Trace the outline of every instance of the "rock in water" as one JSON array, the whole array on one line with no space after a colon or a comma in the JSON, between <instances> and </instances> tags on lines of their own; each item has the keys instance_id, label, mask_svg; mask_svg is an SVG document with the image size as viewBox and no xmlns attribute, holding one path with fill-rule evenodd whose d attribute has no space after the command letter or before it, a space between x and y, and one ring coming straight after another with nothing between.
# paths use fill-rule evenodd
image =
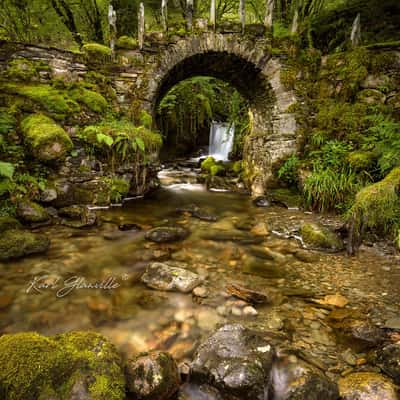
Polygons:
<instances>
[{"instance_id":1,"label":"rock in water","mask_svg":"<svg viewBox=\"0 0 400 400\"><path fill-rule=\"evenodd\" d=\"M191 366L190 379L194 382L206 382L218 388L224 398L236 397L242 400L264 400L270 386L270 373L275 352L271 345L260 336L238 324L224 325L199 346Z\"/></svg>"},{"instance_id":2,"label":"rock in water","mask_svg":"<svg viewBox=\"0 0 400 400\"><path fill-rule=\"evenodd\" d=\"M268 197L263 196L259 196L253 200L253 204L257 207L270 207L271 205L271 203L269 199L266 198Z\"/></svg>"},{"instance_id":3,"label":"rock in water","mask_svg":"<svg viewBox=\"0 0 400 400\"><path fill-rule=\"evenodd\" d=\"M338 381L340 394L342 400L397 400L395 385L387 378L380 374L368 372L362 372L358 373L354 373L350 374Z\"/></svg>"},{"instance_id":4,"label":"rock in water","mask_svg":"<svg viewBox=\"0 0 400 400\"><path fill-rule=\"evenodd\" d=\"M38 204L26 199L18 201L16 212L18 217L24 222L29 223L35 223L44 222L49 220L49 216L45 209Z\"/></svg>"},{"instance_id":5,"label":"rock in water","mask_svg":"<svg viewBox=\"0 0 400 400\"><path fill-rule=\"evenodd\" d=\"M184 293L188 293L201 283L200 276L197 274L182 268L172 267L166 264L157 262L148 266L141 279L148 287L159 290L170 291L178 291Z\"/></svg>"},{"instance_id":6,"label":"rock in water","mask_svg":"<svg viewBox=\"0 0 400 400\"><path fill-rule=\"evenodd\" d=\"M155 351L142 354L135 358L128 361L126 365L127 388L130 393L134 394L136 398L144 400L165 400L169 399L178 391L180 382L178 368L173 358L169 353Z\"/></svg>"},{"instance_id":7,"label":"rock in water","mask_svg":"<svg viewBox=\"0 0 400 400\"><path fill-rule=\"evenodd\" d=\"M203 385L198 385L187 383L181 387L179 394L178 400L223 400L223 399L217 389L205 384Z\"/></svg>"},{"instance_id":8,"label":"rock in water","mask_svg":"<svg viewBox=\"0 0 400 400\"><path fill-rule=\"evenodd\" d=\"M400 385L400 342L395 344L390 344L384 347L382 350L378 351L377 358L377 365L381 368L383 372L392 377L397 385Z\"/></svg>"},{"instance_id":9,"label":"rock in water","mask_svg":"<svg viewBox=\"0 0 400 400\"><path fill-rule=\"evenodd\" d=\"M151 230L146 233L146 239L153 242L160 243L166 243L180 241L186 239L190 235L190 231L184 228L180 227L159 227Z\"/></svg>"},{"instance_id":10,"label":"rock in water","mask_svg":"<svg viewBox=\"0 0 400 400\"><path fill-rule=\"evenodd\" d=\"M122 224L118 226L118 229L121 231L139 231L143 229L138 225L133 223L129 223L131 224Z\"/></svg>"},{"instance_id":11,"label":"rock in water","mask_svg":"<svg viewBox=\"0 0 400 400\"><path fill-rule=\"evenodd\" d=\"M46 252L50 246L50 241L47 236L16 229L8 230L2 233L0 239L0 261L4 261L17 258L20 258L28 255Z\"/></svg>"},{"instance_id":12,"label":"rock in water","mask_svg":"<svg viewBox=\"0 0 400 400\"><path fill-rule=\"evenodd\" d=\"M300 230L304 243L311 248L331 250L332 251L339 251L343 249L344 245L342 241L336 234L320 224L312 223L307 223L302 226Z\"/></svg>"},{"instance_id":13,"label":"rock in water","mask_svg":"<svg viewBox=\"0 0 400 400\"><path fill-rule=\"evenodd\" d=\"M338 388L336 384L332 382L323 374L318 370L302 361L298 361L296 357L292 356L279 359L274 365L272 371L274 400L337 400L339 396Z\"/></svg>"},{"instance_id":14,"label":"rock in water","mask_svg":"<svg viewBox=\"0 0 400 400\"><path fill-rule=\"evenodd\" d=\"M82 228L92 226L97 223L97 216L95 212L91 210L86 206L76 205L71 206L62 208L59 211L59 215L68 218L68 220L63 220L62 223L63 225L75 228Z\"/></svg>"}]
</instances>

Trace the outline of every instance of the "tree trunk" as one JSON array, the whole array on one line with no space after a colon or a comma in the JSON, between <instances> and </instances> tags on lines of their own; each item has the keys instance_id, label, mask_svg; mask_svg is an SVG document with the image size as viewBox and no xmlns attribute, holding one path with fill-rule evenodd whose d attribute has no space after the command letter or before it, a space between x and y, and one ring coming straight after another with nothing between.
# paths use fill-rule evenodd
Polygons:
<instances>
[{"instance_id":1,"label":"tree trunk","mask_svg":"<svg viewBox=\"0 0 400 400\"><path fill-rule=\"evenodd\" d=\"M141 2L139 7L138 20L138 37L139 47L142 51L144 45L145 25L145 11L143 2Z\"/></svg>"},{"instance_id":2,"label":"tree trunk","mask_svg":"<svg viewBox=\"0 0 400 400\"><path fill-rule=\"evenodd\" d=\"M61 20L71 33L74 39L80 47L83 43L80 33L78 31L77 27L72 10L64 0L51 0L51 4L55 11L59 16Z\"/></svg>"},{"instance_id":3,"label":"tree trunk","mask_svg":"<svg viewBox=\"0 0 400 400\"><path fill-rule=\"evenodd\" d=\"M239 9L240 20L242 28L242 33L244 33L245 29L246 18L245 7L245 0L240 0Z\"/></svg>"},{"instance_id":4,"label":"tree trunk","mask_svg":"<svg viewBox=\"0 0 400 400\"><path fill-rule=\"evenodd\" d=\"M212 26L214 32L216 29L216 0L211 0L210 15L210 22Z\"/></svg>"}]
</instances>

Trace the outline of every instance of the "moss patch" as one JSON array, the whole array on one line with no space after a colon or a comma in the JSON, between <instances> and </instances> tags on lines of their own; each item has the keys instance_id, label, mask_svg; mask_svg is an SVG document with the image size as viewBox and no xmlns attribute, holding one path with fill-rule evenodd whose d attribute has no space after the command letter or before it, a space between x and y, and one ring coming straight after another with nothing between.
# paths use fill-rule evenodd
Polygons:
<instances>
[{"instance_id":1,"label":"moss patch","mask_svg":"<svg viewBox=\"0 0 400 400\"><path fill-rule=\"evenodd\" d=\"M69 90L69 94L73 100L86 106L90 110L96 113L103 113L108 108L108 104L105 98L100 94L94 91L87 89L83 87L78 87L80 88L75 88L70 91Z\"/></svg>"},{"instance_id":2,"label":"moss patch","mask_svg":"<svg viewBox=\"0 0 400 400\"><path fill-rule=\"evenodd\" d=\"M88 43L83 46L82 50L83 50L88 60L88 61L95 62L106 62L111 60L112 51L109 47L96 43Z\"/></svg>"},{"instance_id":3,"label":"moss patch","mask_svg":"<svg viewBox=\"0 0 400 400\"><path fill-rule=\"evenodd\" d=\"M0 233L4 232L7 230L14 229L18 229L22 227L19 221L12 217L6 216L1 216L0 219Z\"/></svg>"},{"instance_id":4,"label":"moss patch","mask_svg":"<svg viewBox=\"0 0 400 400\"><path fill-rule=\"evenodd\" d=\"M35 400L44 392L57 394L58 398L65 400L70 398L72 389L77 381L82 381L87 388L92 400L121 400L125 398L124 387L124 377L120 365L121 361L114 347L103 336L90 332L72 332L51 338L32 333L23 333L12 335L3 335L0 339L0 360L2 367L0 371L0 387L4 387L5 397L9 400Z\"/></svg>"},{"instance_id":5,"label":"moss patch","mask_svg":"<svg viewBox=\"0 0 400 400\"><path fill-rule=\"evenodd\" d=\"M343 249L343 244L341 240L332 232L328 229L319 224L309 223L310 224L305 224L301 227L300 232L305 243L311 247L316 248L320 248L334 250L339 250Z\"/></svg>"},{"instance_id":6,"label":"moss patch","mask_svg":"<svg viewBox=\"0 0 400 400\"><path fill-rule=\"evenodd\" d=\"M50 118L40 114L35 114L26 118L22 121L21 126L25 141L31 149L33 155L38 159L42 161L50 161L62 159L73 147L73 143L67 133Z\"/></svg>"},{"instance_id":7,"label":"moss patch","mask_svg":"<svg viewBox=\"0 0 400 400\"><path fill-rule=\"evenodd\" d=\"M122 36L118 38L116 42L116 48L123 49L137 49L138 47L138 42L135 38L127 36Z\"/></svg>"}]
</instances>

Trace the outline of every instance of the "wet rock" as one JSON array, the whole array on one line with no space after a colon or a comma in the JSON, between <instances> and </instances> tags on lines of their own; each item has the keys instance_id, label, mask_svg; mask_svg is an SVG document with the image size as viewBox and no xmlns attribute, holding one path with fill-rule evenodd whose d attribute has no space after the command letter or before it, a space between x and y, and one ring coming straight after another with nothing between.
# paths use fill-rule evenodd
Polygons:
<instances>
[{"instance_id":1,"label":"wet rock","mask_svg":"<svg viewBox=\"0 0 400 400\"><path fill-rule=\"evenodd\" d=\"M153 242L160 243L168 243L172 242L181 241L187 238L190 234L190 230L180 227L159 227L151 230L146 233L146 239Z\"/></svg>"},{"instance_id":2,"label":"wet rock","mask_svg":"<svg viewBox=\"0 0 400 400\"><path fill-rule=\"evenodd\" d=\"M198 385L189 383L185 383L181 388L178 396L178 400L224 400L218 390L206 384Z\"/></svg>"},{"instance_id":3,"label":"wet rock","mask_svg":"<svg viewBox=\"0 0 400 400\"><path fill-rule=\"evenodd\" d=\"M193 295L195 295L197 297L206 298L208 295L208 291L205 287L201 286L202 287L196 287L193 291Z\"/></svg>"},{"instance_id":4,"label":"wet rock","mask_svg":"<svg viewBox=\"0 0 400 400\"><path fill-rule=\"evenodd\" d=\"M245 231L249 231L254 227L255 223L254 219L253 218L251 219L241 219L237 221L233 222L235 223L233 224L236 229Z\"/></svg>"},{"instance_id":5,"label":"wet rock","mask_svg":"<svg viewBox=\"0 0 400 400\"><path fill-rule=\"evenodd\" d=\"M18 202L16 211L17 215L23 222L30 223L34 223L45 222L49 220L49 216L45 209L38 204L31 201L27 199L23 199Z\"/></svg>"},{"instance_id":6,"label":"wet rock","mask_svg":"<svg viewBox=\"0 0 400 400\"><path fill-rule=\"evenodd\" d=\"M380 343L384 340L385 336L385 332L381 329L368 321L353 321L350 325L349 329L352 337L362 342L367 345L376 345Z\"/></svg>"},{"instance_id":7,"label":"wet rock","mask_svg":"<svg viewBox=\"0 0 400 400\"><path fill-rule=\"evenodd\" d=\"M271 206L271 202L267 197L263 196L258 196L260 197L256 197L253 201L253 204L257 207L269 207Z\"/></svg>"},{"instance_id":8,"label":"wet rock","mask_svg":"<svg viewBox=\"0 0 400 400\"><path fill-rule=\"evenodd\" d=\"M377 364L383 372L393 378L396 384L400 385L400 343L396 343L394 344L390 344L386 346L382 349L377 351Z\"/></svg>"},{"instance_id":9,"label":"wet rock","mask_svg":"<svg viewBox=\"0 0 400 400\"><path fill-rule=\"evenodd\" d=\"M44 203L48 203L56 200L57 198L57 192L55 188L47 188L41 192L40 197L40 201Z\"/></svg>"},{"instance_id":10,"label":"wet rock","mask_svg":"<svg viewBox=\"0 0 400 400\"><path fill-rule=\"evenodd\" d=\"M250 254L254 256L255 257L263 259L277 262L279 264L284 264L286 261L286 257L282 254L278 252L272 250L266 247L260 246L251 246L250 249Z\"/></svg>"},{"instance_id":11,"label":"wet rock","mask_svg":"<svg viewBox=\"0 0 400 400\"><path fill-rule=\"evenodd\" d=\"M264 240L263 237L256 237L246 232L238 231L239 232L231 231L227 231L219 230L221 231L216 231L205 234L202 235L202 239L215 241L222 242L229 241L236 242L240 244L256 244L260 243Z\"/></svg>"},{"instance_id":12,"label":"wet rock","mask_svg":"<svg viewBox=\"0 0 400 400\"><path fill-rule=\"evenodd\" d=\"M269 230L267 224L264 222L260 222L253 226L250 232L254 235L259 236L268 236L269 234Z\"/></svg>"},{"instance_id":13,"label":"wet rock","mask_svg":"<svg viewBox=\"0 0 400 400\"><path fill-rule=\"evenodd\" d=\"M340 397L337 385L331 381L320 371L304 362L298 360L293 356L289 356L278 360L274 365L272 371L272 375L274 399L279 400L336 400Z\"/></svg>"},{"instance_id":14,"label":"wet rock","mask_svg":"<svg viewBox=\"0 0 400 400\"><path fill-rule=\"evenodd\" d=\"M192 362L190 376L192 382L207 383L214 386L220 391L224 398L238 398L244 400L264 400L270 386L270 373L275 352L271 345L260 336L238 324L226 325L219 329L200 345Z\"/></svg>"},{"instance_id":15,"label":"wet rock","mask_svg":"<svg viewBox=\"0 0 400 400\"><path fill-rule=\"evenodd\" d=\"M148 266L141 279L148 287L158 290L171 291L178 291L183 293L187 293L193 290L196 286L200 285L201 281L200 276L197 274L182 268L172 267L166 264L157 262Z\"/></svg>"},{"instance_id":16,"label":"wet rock","mask_svg":"<svg viewBox=\"0 0 400 400\"><path fill-rule=\"evenodd\" d=\"M89 227L95 225L97 221L97 216L95 212L91 210L86 206L80 205L72 205L74 206L65 207L59 210L59 216L68 218L68 220L63 220L62 223L63 225L75 228L80 228Z\"/></svg>"},{"instance_id":17,"label":"wet rock","mask_svg":"<svg viewBox=\"0 0 400 400\"><path fill-rule=\"evenodd\" d=\"M0 261L6 261L11 259L20 258L28 255L42 253L46 252L50 246L50 241L47 236L20 230L12 229L13 230L8 230L3 233L0 238Z\"/></svg>"},{"instance_id":18,"label":"wet rock","mask_svg":"<svg viewBox=\"0 0 400 400\"><path fill-rule=\"evenodd\" d=\"M177 208L176 211L180 213L189 213L192 217L208 222L214 222L218 221L216 216L209 213L195 205L190 205L190 206L182 208Z\"/></svg>"},{"instance_id":19,"label":"wet rock","mask_svg":"<svg viewBox=\"0 0 400 400\"><path fill-rule=\"evenodd\" d=\"M250 289L235 283L230 283L226 288L227 292L233 296L245 301L246 302L254 304L268 303L270 300L266 294L256 291Z\"/></svg>"},{"instance_id":20,"label":"wet rock","mask_svg":"<svg viewBox=\"0 0 400 400\"><path fill-rule=\"evenodd\" d=\"M126 368L127 390L141 400L168 400L178 391L180 382L178 367L171 355L164 352L153 351L153 352L142 354L135 358L127 361Z\"/></svg>"},{"instance_id":21,"label":"wet rock","mask_svg":"<svg viewBox=\"0 0 400 400\"><path fill-rule=\"evenodd\" d=\"M138 225L133 223L130 223L126 224L120 224L118 227L119 230L122 231L140 231L142 230L141 226Z\"/></svg>"},{"instance_id":22,"label":"wet rock","mask_svg":"<svg viewBox=\"0 0 400 400\"><path fill-rule=\"evenodd\" d=\"M298 249L294 254L295 257L300 261L307 263L311 263L318 262L320 258L318 254L315 253L310 251Z\"/></svg>"},{"instance_id":23,"label":"wet rock","mask_svg":"<svg viewBox=\"0 0 400 400\"><path fill-rule=\"evenodd\" d=\"M340 395L342 400L398 400L394 384L387 378L380 374L368 372L360 372L347 375L346 377L339 379L338 383Z\"/></svg>"},{"instance_id":24,"label":"wet rock","mask_svg":"<svg viewBox=\"0 0 400 400\"><path fill-rule=\"evenodd\" d=\"M344 245L341 239L334 233L325 227L320 224L314 223L307 223L302 226L300 230L303 240L307 246L311 248L332 250L333 251L339 251L343 249Z\"/></svg>"}]
</instances>

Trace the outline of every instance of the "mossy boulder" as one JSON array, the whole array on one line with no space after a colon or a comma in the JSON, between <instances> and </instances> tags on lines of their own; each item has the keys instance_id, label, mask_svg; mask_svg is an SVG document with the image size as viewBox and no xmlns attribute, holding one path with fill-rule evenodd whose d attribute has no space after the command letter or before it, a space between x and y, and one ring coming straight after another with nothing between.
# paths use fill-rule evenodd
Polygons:
<instances>
[{"instance_id":1,"label":"mossy boulder","mask_svg":"<svg viewBox=\"0 0 400 400\"><path fill-rule=\"evenodd\" d=\"M73 147L73 143L67 133L50 118L40 114L34 114L22 120L21 127L25 142L29 147L33 155L40 161L53 161L63 159L66 155Z\"/></svg>"},{"instance_id":2,"label":"mossy boulder","mask_svg":"<svg viewBox=\"0 0 400 400\"><path fill-rule=\"evenodd\" d=\"M59 216L67 218L62 220L63 225L75 228L82 228L92 226L97 223L97 216L94 210L90 210L87 206L81 205L72 205L72 206L61 208L59 211Z\"/></svg>"},{"instance_id":3,"label":"mossy boulder","mask_svg":"<svg viewBox=\"0 0 400 400\"><path fill-rule=\"evenodd\" d=\"M303 225L300 229L300 233L306 245L311 248L322 249L334 251L338 251L342 250L344 246L342 240L334 233L327 228L320 224L314 223L308 223Z\"/></svg>"},{"instance_id":4,"label":"mossy boulder","mask_svg":"<svg viewBox=\"0 0 400 400\"><path fill-rule=\"evenodd\" d=\"M12 217L8 216L2 216L4 217L0 217L0 233L4 232L7 230L14 229L18 229L22 228L22 226L18 220Z\"/></svg>"},{"instance_id":5,"label":"mossy boulder","mask_svg":"<svg viewBox=\"0 0 400 400\"><path fill-rule=\"evenodd\" d=\"M1 233L0 242L0 260L5 261L22 257L33 254L43 253L47 251L50 246L50 241L47 236L17 229L9 229Z\"/></svg>"},{"instance_id":6,"label":"mossy boulder","mask_svg":"<svg viewBox=\"0 0 400 400\"><path fill-rule=\"evenodd\" d=\"M19 108L26 112L31 112L44 111L56 120L63 120L68 116L74 116L80 113L80 109L79 104L69 97L67 93L61 91L49 85L41 84L31 85L33 84L22 84L8 83L3 85L5 93L21 97L23 101L19 103L14 100L14 104L18 104Z\"/></svg>"},{"instance_id":7,"label":"mossy boulder","mask_svg":"<svg viewBox=\"0 0 400 400\"><path fill-rule=\"evenodd\" d=\"M138 398L144 400L168 400L179 390L180 379L177 365L171 355L165 352L153 351L155 352L144 353L128 361L126 367L127 390Z\"/></svg>"},{"instance_id":8,"label":"mossy boulder","mask_svg":"<svg viewBox=\"0 0 400 400\"><path fill-rule=\"evenodd\" d=\"M110 48L106 46L96 43L86 43L82 48L82 49L86 56L89 62L92 62L97 63L110 61L111 59L112 52Z\"/></svg>"},{"instance_id":9,"label":"mossy boulder","mask_svg":"<svg viewBox=\"0 0 400 400\"><path fill-rule=\"evenodd\" d=\"M132 49L136 49L139 47L137 39L132 37L126 36L122 36L118 38L115 45L116 45L116 48L121 49L128 49L128 50Z\"/></svg>"},{"instance_id":10,"label":"mossy boulder","mask_svg":"<svg viewBox=\"0 0 400 400\"><path fill-rule=\"evenodd\" d=\"M37 67L36 63L25 58L18 58L11 61L8 65L6 72L6 76L8 79L32 82L32 81L39 80L40 76Z\"/></svg>"},{"instance_id":11,"label":"mossy boulder","mask_svg":"<svg viewBox=\"0 0 400 400\"><path fill-rule=\"evenodd\" d=\"M108 104L106 100L101 94L83 87L77 87L68 92L70 97L75 101L84 105L91 111L95 113L104 113L108 106Z\"/></svg>"},{"instance_id":12,"label":"mossy boulder","mask_svg":"<svg viewBox=\"0 0 400 400\"><path fill-rule=\"evenodd\" d=\"M374 153L370 151L365 151L357 150L359 151L354 151L349 153L347 156L347 160L352 169L356 171L361 171L370 170L374 165L376 161L376 159Z\"/></svg>"},{"instance_id":13,"label":"mossy boulder","mask_svg":"<svg viewBox=\"0 0 400 400\"><path fill-rule=\"evenodd\" d=\"M64 400L75 398L82 398L94 400L121 400L125 398L125 382L120 358L115 349L103 336L90 332L72 332L52 337L47 337L34 333L23 333L0 336L0 385L7 400L34 400L44 398L53 398ZM76 397L78 392L80 396Z\"/></svg>"},{"instance_id":14,"label":"mossy boulder","mask_svg":"<svg viewBox=\"0 0 400 400\"><path fill-rule=\"evenodd\" d=\"M38 204L28 199L23 199L18 202L16 210L17 215L23 222L30 223L36 223L48 221L50 217L46 210Z\"/></svg>"},{"instance_id":15,"label":"mossy boulder","mask_svg":"<svg viewBox=\"0 0 400 400\"><path fill-rule=\"evenodd\" d=\"M216 161L213 157L208 157L201 163L201 167L202 171L206 172L212 176L219 176L224 175L226 171L223 162Z\"/></svg>"},{"instance_id":16,"label":"mossy boulder","mask_svg":"<svg viewBox=\"0 0 400 400\"><path fill-rule=\"evenodd\" d=\"M397 400L396 388L392 381L384 376L376 373L368 372L351 373L343 378L339 379L338 383L339 387L340 397L343 400Z\"/></svg>"}]
</instances>

